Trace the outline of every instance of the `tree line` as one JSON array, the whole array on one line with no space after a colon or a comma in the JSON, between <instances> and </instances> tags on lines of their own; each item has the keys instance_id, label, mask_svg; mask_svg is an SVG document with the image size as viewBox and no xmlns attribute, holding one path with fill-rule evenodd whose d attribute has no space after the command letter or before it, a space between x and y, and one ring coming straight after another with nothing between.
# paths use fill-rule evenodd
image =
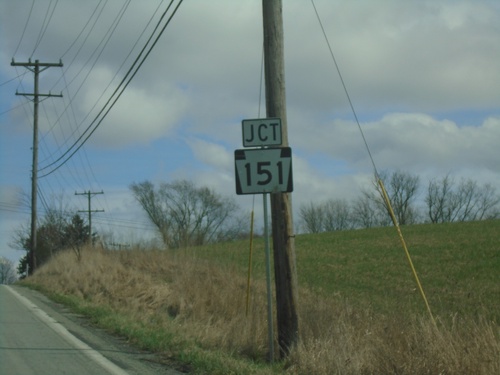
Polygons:
<instances>
[{"instance_id":1,"label":"tree line","mask_svg":"<svg viewBox=\"0 0 500 375\"><path fill-rule=\"evenodd\" d=\"M457 180L448 174L442 178L431 179L423 189L420 176L400 170L382 173L379 176L385 188L398 223L404 225L423 223L438 223L492 219L500 217L500 196L496 193L496 189L490 184L481 185L471 179L463 179ZM373 181L374 188L370 190L363 189L358 197L350 202L343 199L331 199L321 202L311 202L300 206L299 215L301 229L308 233L318 233L323 232L390 225L391 221L378 178ZM423 201L418 199L423 191L425 195Z\"/></svg>"},{"instance_id":2,"label":"tree line","mask_svg":"<svg viewBox=\"0 0 500 375\"><path fill-rule=\"evenodd\" d=\"M176 249L242 238L248 235L248 220L232 198L224 197L208 187L200 187L188 180L178 180L174 182L153 184L149 181L132 183L129 187L133 195L154 227L165 248ZM500 198L491 184L480 185L471 179L456 180L449 175L428 182L426 189L422 188L420 177L400 170L379 175L385 187L395 215L400 225L416 224L426 222L437 223L491 219L500 217ZM312 202L299 206L299 224L303 232L313 233L391 225L391 221L378 179L373 181L374 188L361 190L361 194L351 202L343 199L331 199L321 202ZM90 228L78 214L69 216L61 201L58 207L48 208L37 229L37 243L36 262L39 267L59 251L72 249L80 260L82 247L88 244ZM31 244L31 235L28 225L23 225L14 233L11 247L27 250L18 267L18 273L22 276L27 270ZM100 236L96 233L92 233L94 243ZM418 199L422 191L426 191L424 199Z\"/></svg>"}]
</instances>

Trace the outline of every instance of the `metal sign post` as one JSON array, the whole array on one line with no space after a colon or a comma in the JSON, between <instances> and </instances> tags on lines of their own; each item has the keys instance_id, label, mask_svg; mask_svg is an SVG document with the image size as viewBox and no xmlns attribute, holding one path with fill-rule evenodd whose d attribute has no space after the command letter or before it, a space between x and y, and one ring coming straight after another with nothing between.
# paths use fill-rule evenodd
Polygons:
<instances>
[{"instance_id":1,"label":"metal sign post","mask_svg":"<svg viewBox=\"0 0 500 375\"><path fill-rule=\"evenodd\" d=\"M267 299L268 311L267 309L268 321L268 330L269 352L269 358L270 362L274 362L274 335L273 328L272 305L272 291L271 286L270 255L268 218L267 193L263 193L264 225L265 250L266 270L266 277Z\"/></svg>"}]
</instances>

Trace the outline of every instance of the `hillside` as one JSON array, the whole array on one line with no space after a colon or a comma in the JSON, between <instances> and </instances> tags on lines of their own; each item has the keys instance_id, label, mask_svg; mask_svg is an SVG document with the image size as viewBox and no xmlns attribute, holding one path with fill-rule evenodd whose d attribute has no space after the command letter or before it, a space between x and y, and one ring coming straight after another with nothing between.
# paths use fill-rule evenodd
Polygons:
<instances>
[{"instance_id":1,"label":"hillside","mask_svg":"<svg viewBox=\"0 0 500 375\"><path fill-rule=\"evenodd\" d=\"M94 322L128 338L139 346L164 353L173 360L201 373L219 374L238 373L270 374L284 371L291 374L409 374L420 373L487 374L500 373L500 248L498 239L500 220L480 222L402 227L415 266L438 324L434 326L429 319L394 227L297 236L296 245L300 298L301 343L286 362L272 366L266 365L267 334L263 244L262 238L255 241L254 253L251 310L248 318L245 313L248 240L175 251L117 251L87 250L79 263L72 252L59 254L26 282L88 315Z\"/></svg>"}]
</instances>

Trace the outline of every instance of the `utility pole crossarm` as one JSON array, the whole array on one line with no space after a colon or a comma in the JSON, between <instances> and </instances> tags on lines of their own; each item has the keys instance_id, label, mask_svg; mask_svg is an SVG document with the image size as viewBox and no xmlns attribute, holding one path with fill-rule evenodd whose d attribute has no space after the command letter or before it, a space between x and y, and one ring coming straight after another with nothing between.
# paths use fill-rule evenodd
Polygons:
<instances>
[{"instance_id":1,"label":"utility pole crossarm","mask_svg":"<svg viewBox=\"0 0 500 375\"><path fill-rule=\"evenodd\" d=\"M20 66L25 67L31 70L33 70L29 68L36 66L40 67L44 67L45 69L42 69L42 71L49 67L63 67L63 64L61 60L57 63L40 63L39 60L35 60L35 62L32 62L30 58L27 62L15 62L15 61L13 57L11 64L11 66Z\"/></svg>"},{"instance_id":2,"label":"utility pole crossarm","mask_svg":"<svg viewBox=\"0 0 500 375\"><path fill-rule=\"evenodd\" d=\"M49 94L43 94L25 93L20 93L16 91L16 94L14 95L26 96L30 96L47 97L63 97L62 93L60 94L53 94L49 92Z\"/></svg>"}]
</instances>

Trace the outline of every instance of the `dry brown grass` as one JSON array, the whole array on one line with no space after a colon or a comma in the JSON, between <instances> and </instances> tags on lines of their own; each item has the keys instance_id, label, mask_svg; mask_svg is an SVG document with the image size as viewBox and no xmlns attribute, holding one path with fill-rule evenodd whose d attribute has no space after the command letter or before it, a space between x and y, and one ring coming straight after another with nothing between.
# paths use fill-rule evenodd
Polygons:
<instances>
[{"instance_id":1,"label":"dry brown grass","mask_svg":"<svg viewBox=\"0 0 500 375\"><path fill-rule=\"evenodd\" d=\"M323 312L314 311L311 315L306 314L309 318L315 315L326 317L330 315L330 324L326 323L326 318L313 330L309 332L310 320L302 326L303 340L291 359L296 366L294 373L299 374L462 374L500 374L500 331L498 326L491 322L455 321L450 328L438 321L437 327L426 317L374 316L367 312L355 312L346 306L334 309L332 313L329 306L320 308Z\"/></svg>"},{"instance_id":2,"label":"dry brown grass","mask_svg":"<svg viewBox=\"0 0 500 375\"><path fill-rule=\"evenodd\" d=\"M31 282L55 293L76 296L98 306L107 306L144 324L154 324L157 329L176 334L206 349L226 352L253 359L265 359L267 354L267 334L265 286L260 282L253 282L251 312L247 318L245 311L246 277L231 267L200 259L193 255L158 251L129 251L111 252L88 250L82 254L82 260L77 262L73 252L60 253L31 278ZM289 374L500 374L500 329L494 322L454 318L451 323L439 323L437 328L425 317L398 316L397 310L390 316L380 316L368 309L361 311L350 306L348 302L335 297L325 298L306 290L300 290L300 318L301 342L284 365ZM269 368L255 373L272 373Z\"/></svg>"}]
</instances>

